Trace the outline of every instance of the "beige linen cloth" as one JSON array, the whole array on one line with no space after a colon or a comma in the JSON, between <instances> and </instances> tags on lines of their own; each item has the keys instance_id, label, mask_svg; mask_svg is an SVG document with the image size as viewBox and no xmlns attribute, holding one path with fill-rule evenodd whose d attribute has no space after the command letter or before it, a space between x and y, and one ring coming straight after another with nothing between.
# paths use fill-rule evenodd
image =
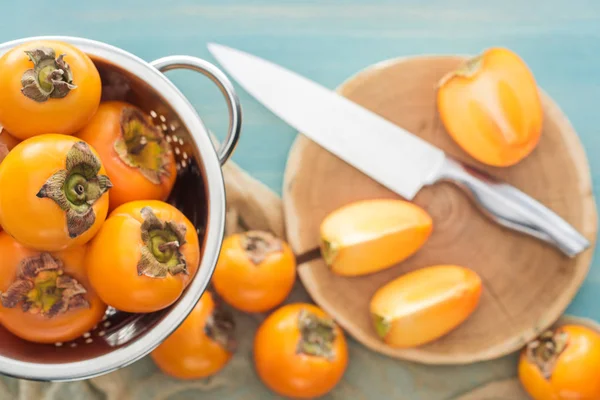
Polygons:
<instances>
[{"instance_id":1,"label":"beige linen cloth","mask_svg":"<svg viewBox=\"0 0 600 400\"><path fill-rule=\"evenodd\" d=\"M194 381L179 381L161 373L148 356L128 367L103 376L85 381L66 383L46 383L25 381L4 377L0 379L0 399L33 400L172 400L195 399L260 400L278 398L265 388L258 379L252 366L252 342L255 330L266 314L251 315L235 312L238 349L233 359L221 372L210 378ZM452 399L475 400L518 400L527 398L514 378L516 361L513 356L480 365L460 367L451 366L441 367L420 365L391 359L372 352L349 337L350 355L350 366L342 381L326 398L331 399L416 399L431 400ZM251 177L232 162L228 162L224 168L228 204L227 221L227 235L243 229L259 229L271 231L281 237L285 237L281 199L264 185ZM287 302L311 301L299 280ZM488 385L469 395L464 394L470 389L479 385Z\"/></svg>"}]
</instances>

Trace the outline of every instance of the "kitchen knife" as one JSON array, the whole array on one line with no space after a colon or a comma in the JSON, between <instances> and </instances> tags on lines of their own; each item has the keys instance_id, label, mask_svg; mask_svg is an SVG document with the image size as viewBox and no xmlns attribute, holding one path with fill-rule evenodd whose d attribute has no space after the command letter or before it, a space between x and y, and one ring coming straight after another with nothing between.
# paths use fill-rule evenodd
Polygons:
<instances>
[{"instance_id":1,"label":"kitchen knife","mask_svg":"<svg viewBox=\"0 0 600 400\"><path fill-rule=\"evenodd\" d=\"M446 155L443 151L375 113L312 81L282 67L253 55L210 42L208 49L228 73L251 95L285 122L333 154L406 199L411 201L421 188L443 180L455 183L467 193L487 216L503 226L532 236L551 244L572 258L590 246L589 241L564 220L548 208L514 187L493 178Z\"/></svg>"}]
</instances>

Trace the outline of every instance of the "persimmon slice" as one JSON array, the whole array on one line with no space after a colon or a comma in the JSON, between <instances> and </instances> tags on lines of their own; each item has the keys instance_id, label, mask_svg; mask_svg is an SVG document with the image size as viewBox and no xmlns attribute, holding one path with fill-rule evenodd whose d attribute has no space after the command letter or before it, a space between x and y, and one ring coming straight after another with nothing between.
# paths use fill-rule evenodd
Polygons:
<instances>
[{"instance_id":1,"label":"persimmon slice","mask_svg":"<svg viewBox=\"0 0 600 400\"><path fill-rule=\"evenodd\" d=\"M474 311L478 305L482 290L482 281L475 272L465 267L454 265L436 265L422 268L403 275L379 288L371 299L370 310L374 327L379 337L390 346L401 348L416 347L433 341L445 335L465 321Z\"/></svg>"},{"instance_id":2,"label":"persimmon slice","mask_svg":"<svg viewBox=\"0 0 600 400\"><path fill-rule=\"evenodd\" d=\"M322 222L320 232L321 236L320 245L323 258L334 273L345 276L358 276L376 272L390 267L406 259L420 249L429 237L432 231L432 220L425 210L414 204L403 200L381 199L372 199L352 203L338 209L329 214Z\"/></svg>"}]
</instances>

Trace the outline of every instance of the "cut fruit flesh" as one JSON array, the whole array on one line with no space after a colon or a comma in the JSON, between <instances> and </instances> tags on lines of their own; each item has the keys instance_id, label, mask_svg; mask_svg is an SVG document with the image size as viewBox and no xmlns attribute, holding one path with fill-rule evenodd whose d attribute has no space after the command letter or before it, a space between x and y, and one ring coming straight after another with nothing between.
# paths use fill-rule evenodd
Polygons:
<instances>
[{"instance_id":1,"label":"cut fruit flesh","mask_svg":"<svg viewBox=\"0 0 600 400\"><path fill-rule=\"evenodd\" d=\"M423 209L407 201L381 199L383 200L369 200L353 203L334 211L327 216L321 225L321 248L323 257L334 273L342 275L353 276L372 273L391 266L406 259L420 249L431 234L432 228L432 219Z\"/></svg>"}]
</instances>

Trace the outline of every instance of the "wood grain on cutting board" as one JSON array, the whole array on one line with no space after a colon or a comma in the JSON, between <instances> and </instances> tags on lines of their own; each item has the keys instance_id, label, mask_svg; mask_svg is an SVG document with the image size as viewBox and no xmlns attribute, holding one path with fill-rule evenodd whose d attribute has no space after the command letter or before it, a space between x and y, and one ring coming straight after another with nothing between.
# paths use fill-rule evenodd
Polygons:
<instances>
[{"instance_id":1,"label":"wood grain on cutting board","mask_svg":"<svg viewBox=\"0 0 600 400\"><path fill-rule=\"evenodd\" d=\"M425 245L412 257L393 267L371 275L350 278L334 275L320 259L299 266L299 275L314 300L327 311L356 339L371 349L396 358L434 364L461 364L497 358L517 350L561 316L587 275L596 238L597 220L588 163L576 132L554 101L542 92L544 116L542 137L536 149L519 164L505 168L491 168L474 161L454 143L440 121L436 108L436 83L447 73L457 67L464 58L449 56L420 56L392 60L367 68L344 83L338 90L345 96L439 147L451 155L511 184L541 202L569 222L592 242L592 247L573 259L537 239L504 228L484 216L464 192L451 183L438 183L422 189L413 201L425 209L433 218L433 233ZM478 308L466 322L439 340L415 349L395 349L382 343L376 335L368 313L369 299L378 288L401 274L434 264L456 264L473 269L482 277L484 288ZM348 203L364 199L400 197L300 134L292 147L285 175L284 202L288 239L298 254L318 246L320 223L328 213ZM394 160L381 160L392 168ZM375 133L363 132L366 138ZM411 174L409 169L397 173Z\"/></svg>"}]
</instances>

